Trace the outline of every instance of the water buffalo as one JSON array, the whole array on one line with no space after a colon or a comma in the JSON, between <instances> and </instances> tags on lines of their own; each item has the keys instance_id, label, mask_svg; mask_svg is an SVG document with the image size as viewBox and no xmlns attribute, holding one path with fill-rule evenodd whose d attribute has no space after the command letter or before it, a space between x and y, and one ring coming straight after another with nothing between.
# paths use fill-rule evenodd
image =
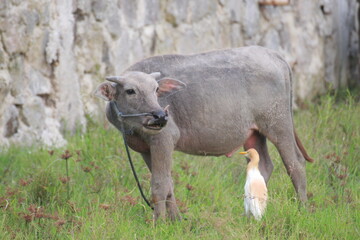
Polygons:
<instances>
[{"instance_id":1,"label":"water buffalo","mask_svg":"<svg viewBox=\"0 0 360 240\"><path fill-rule=\"evenodd\" d=\"M126 137L130 147L141 154L152 174L151 181L152 201L154 205L154 219L165 218L167 213L172 220L180 218L175 199L171 173L172 163L172 154L174 150L196 155L220 156L225 155L229 157L242 146L246 149L255 148L260 156L260 170L267 183L274 168L269 155L266 143L267 138L274 144L279 152L300 200L307 201L306 186L305 159L312 162L294 131L292 111L292 79L291 70L285 60L274 51L256 46L214 51L191 55L166 55L151 57L136 63L130 67L120 76L108 77L108 82L101 83L94 93L107 101L115 101L124 114L151 113L147 115L119 120L113 110L107 103L106 115L109 121L120 130L123 121ZM163 108L170 106L169 110Z\"/></svg>"}]
</instances>

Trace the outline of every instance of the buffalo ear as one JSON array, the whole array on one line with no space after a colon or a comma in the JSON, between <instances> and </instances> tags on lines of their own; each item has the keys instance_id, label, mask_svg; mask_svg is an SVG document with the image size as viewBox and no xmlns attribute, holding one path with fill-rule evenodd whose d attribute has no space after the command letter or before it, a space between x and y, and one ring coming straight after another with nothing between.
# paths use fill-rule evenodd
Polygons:
<instances>
[{"instance_id":1,"label":"buffalo ear","mask_svg":"<svg viewBox=\"0 0 360 240\"><path fill-rule=\"evenodd\" d=\"M104 82L99 85L94 92L94 95L100 98L101 98L106 101L111 101L115 99L116 88L114 84L108 82Z\"/></svg>"},{"instance_id":2,"label":"buffalo ear","mask_svg":"<svg viewBox=\"0 0 360 240\"><path fill-rule=\"evenodd\" d=\"M159 90L157 91L158 97L166 97L179 91L185 88L186 86L186 84L181 81L175 79L169 78L164 78L158 81L159 86Z\"/></svg>"}]
</instances>

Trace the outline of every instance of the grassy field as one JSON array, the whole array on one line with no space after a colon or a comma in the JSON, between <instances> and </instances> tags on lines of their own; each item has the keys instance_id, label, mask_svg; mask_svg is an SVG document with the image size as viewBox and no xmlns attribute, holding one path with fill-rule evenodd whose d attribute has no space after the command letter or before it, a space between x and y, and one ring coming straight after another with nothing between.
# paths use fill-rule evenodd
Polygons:
<instances>
[{"instance_id":1,"label":"grassy field","mask_svg":"<svg viewBox=\"0 0 360 240\"><path fill-rule=\"evenodd\" d=\"M78 135L68 138L69 144L65 149L13 148L0 151L0 239L360 239L360 180L358 163L360 159L360 110L359 95L346 93L344 98L330 95L319 98L316 104L309 102L305 110L295 112L295 125L299 136L315 163L307 165L308 192L309 200L306 206L299 206L293 187L275 148L269 143L270 153L275 167L268 186L269 192L268 208L263 219L258 222L243 216L243 191L246 161L242 156L235 154L233 158L219 157L197 157L178 153L174 153L174 162L173 173L176 197L183 216L187 219L180 222L152 225L152 211L144 203L140 197L127 160L120 134L111 128L107 130L90 122L88 132L84 135ZM132 152L134 162L146 194L150 196L150 175L139 154Z\"/></svg>"}]
</instances>

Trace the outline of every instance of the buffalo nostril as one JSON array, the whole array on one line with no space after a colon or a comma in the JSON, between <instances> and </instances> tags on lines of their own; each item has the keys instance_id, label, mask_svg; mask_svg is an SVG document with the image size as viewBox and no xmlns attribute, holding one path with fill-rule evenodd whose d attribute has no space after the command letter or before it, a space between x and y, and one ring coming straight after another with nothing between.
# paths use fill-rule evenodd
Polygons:
<instances>
[{"instance_id":1,"label":"buffalo nostril","mask_svg":"<svg viewBox=\"0 0 360 240\"><path fill-rule=\"evenodd\" d=\"M163 126L165 126L168 120L168 114L164 111L155 111L150 114L152 114L154 119L155 119L155 122L153 123Z\"/></svg>"},{"instance_id":2,"label":"buffalo nostril","mask_svg":"<svg viewBox=\"0 0 360 240\"><path fill-rule=\"evenodd\" d=\"M167 121L167 113L166 115L165 111L155 111L151 113L155 119L166 119Z\"/></svg>"}]
</instances>

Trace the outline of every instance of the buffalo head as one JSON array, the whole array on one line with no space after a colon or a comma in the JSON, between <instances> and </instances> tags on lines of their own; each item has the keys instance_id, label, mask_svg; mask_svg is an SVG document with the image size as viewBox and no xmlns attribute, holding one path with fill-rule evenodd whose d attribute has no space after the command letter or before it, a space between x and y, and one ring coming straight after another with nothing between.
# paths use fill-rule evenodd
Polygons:
<instances>
[{"instance_id":1,"label":"buffalo head","mask_svg":"<svg viewBox=\"0 0 360 240\"><path fill-rule=\"evenodd\" d=\"M117 76L105 77L109 81L100 84L95 91L95 95L107 101L115 101L119 109L119 111L126 115L148 113L141 116L131 117L122 119L128 128L140 130L147 133L156 134L166 126L168 119L168 106L164 108L160 106L158 99L167 96L184 88L185 84L180 81L166 77L159 80L161 73L157 72L149 74L141 72L127 72L122 76ZM118 121L118 119L113 119L115 115L112 108L107 107L107 116L112 123Z\"/></svg>"}]
</instances>

